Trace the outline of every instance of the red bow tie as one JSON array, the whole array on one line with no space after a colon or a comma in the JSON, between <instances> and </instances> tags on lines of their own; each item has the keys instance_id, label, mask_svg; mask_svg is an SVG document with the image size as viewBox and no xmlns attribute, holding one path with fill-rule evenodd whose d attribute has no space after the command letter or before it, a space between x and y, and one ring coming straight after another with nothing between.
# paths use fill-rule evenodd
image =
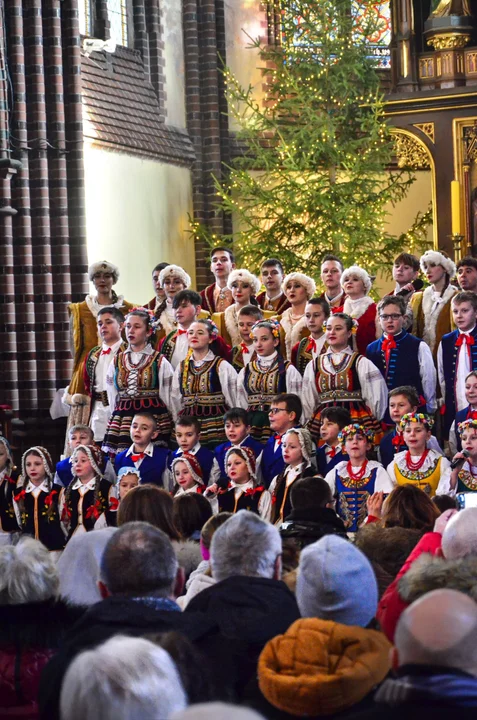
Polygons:
<instances>
[{"instance_id":1,"label":"red bow tie","mask_svg":"<svg viewBox=\"0 0 477 720\"><path fill-rule=\"evenodd\" d=\"M405 443L402 434L397 433L392 439L392 442L393 446L398 447L398 448L405 445Z\"/></svg>"},{"instance_id":2,"label":"red bow tie","mask_svg":"<svg viewBox=\"0 0 477 720\"><path fill-rule=\"evenodd\" d=\"M250 353L250 346L243 342L241 342L240 345L240 347L243 353Z\"/></svg>"},{"instance_id":3,"label":"red bow tie","mask_svg":"<svg viewBox=\"0 0 477 720\"><path fill-rule=\"evenodd\" d=\"M133 462L136 462L144 458L145 457L145 453L143 452L140 453L131 455L131 458Z\"/></svg>"},{"instance_id":4,"label":"red bow tie","mask_svg":"<svg viewBox=\"0 0 477 720\"><path fill-rule=\"evenodd\" d=\"M111 353L112 349L110 346L107 350L102 350L101 355L109 355Z\"/></svg>"},{"instance_id":5,"label":"red bow tie","mask_svg":"<svg viewBox=\"0 0 477 720\"><path fill-rule=\"evenodd\" d=\"M177 331L177 335L180 336L186 334L187 334L187 330L183 329L178 329Z\"/></svg>"},{"instance_id":6,"label":"red bow tie","mask_svg":"<svg viewBox=\"0 0 477 720\"><path fill-rule=\"evenodd\" d=\"M274 436L275 441L279 444L277 445L281 445L282 441L282 436L277 434L277 435Z\"/></svg>"},{"instance_id":7,"label":"red bow tie","mask_svg":"<svg viewBox=\"0 0 477 720\"><path fill-rule=\"evenodd\" d=\"M331 446L333 447L329 447L328 451L328 455L330 458L334 458L338 451L338 448L335 446Z\"/></svg>"},{"instance_id":8,"label":"red bow tie","mask_svg":"<svg viewBox=\"0 0 477 720\"><path fill-rule=\"evenodd\" d=\"M467 346L473 346L475 341L474 337L466 333L460 333L456 340L455 345L457 347L461 347L464 342L467 343Z\"/></svg>"},{"instance_id":9,"label":"red bow tie","mask_svg":"<svg viewBox=\"0 0 477 720\"><path fill-rule=\"evenodd\" d=\"M316 351L316 342L311 336L305 349L305 352L311 352Z\"/></svg>"},{"instance_id":10,"label":"red bow tie","mask_svg":"<svg viewBox=\"0 0 477 720\"><path fill-rule=\"evenodd\" d=\"M470 411L467 415L467 419L477 420L477 411Z\"/></svg>"},{"instance_id":11,"label":"red bow tie","mask_svg":"<svg viewBox=\"0 0 477 720\"><path fill-rule=\"evenodd\" d=\"M388 336L383 339L382 344L382 348L385 354L386 367L388 366L390 357L391 350L397 348L396 342L393 336Z\"/></svg>"}]
</instances>

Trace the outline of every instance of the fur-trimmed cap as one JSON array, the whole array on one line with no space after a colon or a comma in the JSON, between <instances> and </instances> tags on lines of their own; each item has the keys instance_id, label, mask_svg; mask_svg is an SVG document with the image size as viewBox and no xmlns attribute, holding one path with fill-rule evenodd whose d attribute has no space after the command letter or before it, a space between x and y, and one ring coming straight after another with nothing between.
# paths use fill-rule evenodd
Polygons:
<instances>
[{"instance_id":1,"label":"fur-trimmed cap","mask_svg":"<svg viewBox=\"0 0 477 720\"><path fill-rule=\"evenodd\" d=\"M101 450L97 447L93 445L78 445L73 452L71 457L72 461L79 450L83 451L87 456L95 473L101 477L104 477L105 461L104 455Z\"/></svg>"},{"instance_id":2,"label":"fur-trimmed cap","mask_svg":"<svg viewBox=\"0 0 477 720\"><path fill-rule=\"evenodd\" d=\"M188 452L184 452L175 458L174 459L171 464L171 469L173 473L176 465L180 462L184 462L188 468L191 475L197 484L204 485L203 473L199 462L196 456Z\"/></svg>"},{"instance_id":3,"label":"fur-trimmed cap","mask_svg":"<svg viewBox=\"0 0 477 720\"><path fill-rule=\"evenodd\" d=\"M434 250L428 250L420 257L420 267L422 272L425 273L427 263L431 263L437 266L439 265L443 267L450 278L454 278L456 271L456 266L454 262L443 254Z\"/></svg>"},{"instance_id":4,"label":"fur-trimmed cap","mask_svg":"<svg viewBox=\"0 0 477 720\"><path fill-rule=\"evenodd\" d=\"M119 278L120 273L118 267L110 262L105 260L99 261L90 265L88 271L89 280L92 281L95 274L99 272L107 272L113 274L113 284L116 284Z\"/></svg>"},{"instance_id":5,"label":"fur-trimmed cap","mask_svg":"<svg viewBox=\"0 0 477 720\"><path fill-rule=\"evenodd\" d=\"M228 458L232 453L239 455L245 461L250 475L253 480L256 480L256 458L254 453L252 449L246 446L231 446L227 452L225 456L225 467L227 467Z\"/></svg>"},{"instance_id":6,"label":"fur-trimmed cap","mask_svg":"<svg viewBox=\"0 0 477 720\"><path fill-rule=\"evenodd\" d=\"M11 472L14 465L13 455L12 454L10 445L8 441L4 436L0 435L0 442L5 448L7 456L7 461L6 466L7 472Z\"/></svg>"},{"instance_id":7,"label":"fur-trimmed cap","mask_svg":"<svg viewBox=\"0 0 477 720\"><path fill-rule=\"evenodd\" d=\"M353 265L343 271L340 281L341 287L344 288L344 283L346 279L349 275L355 275L361 279L363 283L365 290L366 294L368 294L370 290L372 285L372 281L370 276L367 271L357 265Z\"/></svg>"},{"instance_id":8,"label":"fur-trimmed cap","mask_svg":"<svg viewBox=\"0 0 477 720\"><path fill-rule=\"evenodd\" d=\"M290 282L294 281L298 283L306 289L308 301L315 294L316 290L316 284L314 280L310 277L302 273L298 272L293 272L286 275L282 283L282 291L285 292L287 287Z\"/></svg>"},{"instance_id":9,"label":"fur-trimmed cap","mask_svg":"<svg viewBox=\"0 0 477 720\"><path fill-rule=\"evenodd\" d=\"M233 269L229 275L227 283L227 287L231 289L233 283L238 281L250 283L249 284L252 290L252 294L255 295L258 293L261 287L261 283L259 279L249 271L246 269Z\"/></svg>"},{"instance_id":10,"label":"fur-trimmed cap","mask_svg":"<svg viewBox=\"0 0 477 720\"><path fill-rule=\"evenodd\" d=\"M303 457L308 463L312 457L313 449L313 443L311 435L308 429L296 427L290 429L283 435L282 440L282 447L284 442L288 437L288 436L293 434L298 437Z\"/></svg>"},{"instance_id":11,"label":"fur-trimmed cap","mask_svg":"<svg viewBox=\"0 0 477 720\"><path fill-rule=\"evenodd\" d=\"M165 279L170 276L177 277L182 281L186 289L191 286L191 278L188 274L182 267L172 264L165 267L160 273L159 278L159 282L162 288L163 287Z\"/></svg>"},{"instance_id":12,"label":"fur-trimmed cap","mask_svg":"<svg viewBox=\"0 0 477 720\"><path fill-rule=\"evenodd\" d=\"M54 467L52 459L50 454L48 450L41 446L34 446L30 448L23 454L21 463L22 469L22 474L25 479L27 477L26 468L26 460L29 454L33 453L39 456L42 460L45 471L46 474L51 481L53 480L54 472Z\"/></svg>"}]
</instances>

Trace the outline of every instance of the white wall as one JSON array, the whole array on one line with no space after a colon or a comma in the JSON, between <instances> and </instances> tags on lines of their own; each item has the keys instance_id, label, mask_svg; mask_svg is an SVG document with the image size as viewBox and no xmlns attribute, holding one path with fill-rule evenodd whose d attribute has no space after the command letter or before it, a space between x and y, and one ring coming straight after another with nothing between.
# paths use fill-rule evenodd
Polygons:
<instances>
[{"instance_id":1,"label":"white wall","mask_svg":"<svg viewBox=\"0 0 477 720\"><path fill-rule=\"evenodd\" d=\"M195 260L193 239L187 232L189 226L187 213L192 211L191 173L188 169L105 150L87 141L84 148L87 242L89 263L106 259L118 265L121 275L116 290L132 303L143 304L153 297L151 282L151 271L157 263L165 261L183 266L191 276L195 288Z\"/></svg>"}]
</instances>

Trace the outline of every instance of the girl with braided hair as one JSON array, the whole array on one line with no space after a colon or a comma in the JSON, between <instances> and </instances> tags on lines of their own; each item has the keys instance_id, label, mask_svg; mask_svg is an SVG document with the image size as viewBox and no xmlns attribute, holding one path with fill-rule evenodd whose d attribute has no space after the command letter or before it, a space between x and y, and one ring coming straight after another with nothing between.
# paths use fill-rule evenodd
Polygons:
<instances>
[{"instance_id":1,"label":"girl with braided hair","mask_svg":"<svg viewBox=\"0 0 477 720\"><path fill-rule=\"evenodd\" d=\"M68 540L75 534L106 526L116 526L116 513L118 505L116 488L104 477L104 458L100 449L94 446L86 445L79 445L75 450L72 457L73 480L68 487L61 490L59 498L59 508L61 523Z\"/></svg>"},{"instance_id":2,"label":"girl with braided hair","mask_svg":"<svg viewBox=\"0 0 477 720\"><path fill-rule=\"evenodd\" d=\"M293 484L301 478L314 476L315 472L310 464L313 451L313 444L310 432L304 428L294 428L287 431L282 438L282 452L285 465L285 469L273 479L269 489L272 499L272 514L271 521L279 527L291 511L290 491Z\"/></svg>"},{"instance_id":3,"label":"girl with braided hair","mask_svg":"<svg viewBox=\"0 0 477 720\"><path fill-rule=\"evenodd\" d=\"M109 406L114 408L107 427L102 447L103 451L113 456L129 448L131 443L130 430L134 415L139 412L149 412L157 422L158 435L153 442L158 446L168 447L171 430L171 417L168 410L170 399L170 390L173 370L166 358L154 349L153 336L157 323L153 312L144 308L135 308L126 316L125 327L128 347L118 353L109 367L106 380Z\"/></svg>"},{"instance_id":4,"label":"girl with braided hair","mask_svg":"<svg viewBox=\"0 0 477 720\"><path fill-rule=\"evenodd\" d=\"M177 366L172 380L171 403L175 419L186 417L195 417L200 423L200 441L202 446L212 449L226 440L223 419L225 412L236 405L236 390L237 374L231 364L215 354L218 331L214 323L207 319L200 319L190 325L187 332L189 348L186 358Z\"/></svg>"},{"instance_id":5,"label":"girl with braided hair","mask_svg":"<svg viewBox=\"0 0 477 720\"><path fill-rule=\"evenodd\" d=\"M22 534L28 535L43 543L51 551L61 551L65 544L65 537L61 528L58 504L60 487L53 485L54 467L50 454L44 447L34 446L26 451L22 458L22 474L19 478L13 500L13 504L18 524Z\"/></svg>"},{"instance_id":6,"label":"girl with braided hair","mask_svg":"<svg viewBox=\"0 0 477 720\"><path fill-rule=\"evenodd\" d=\"M265 444L272 433L269 420L269 414L273 398L277 395L283 393L292 393L300 395L302 387L302 377L296 368L289 362L285 361L280 351L280 324L276 321L271 319L258 321L252 328L251 334L256 355L240 372L237 378L237 392L238 406L248 411L251 429L250 433L251 437Z\"/></svg>"}]
</instances>

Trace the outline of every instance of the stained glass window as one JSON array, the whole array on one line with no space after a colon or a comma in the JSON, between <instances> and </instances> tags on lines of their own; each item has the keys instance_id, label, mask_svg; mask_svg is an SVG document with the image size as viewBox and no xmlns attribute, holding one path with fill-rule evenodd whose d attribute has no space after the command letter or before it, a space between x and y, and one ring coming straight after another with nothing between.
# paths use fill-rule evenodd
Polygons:
<instances>
[{"instance_id":1,"label":"stained glass window","mask_svg":"<svg viewBox=\"0 0 477 720\"><path fill-rule=\"evenodd\" d=\"M363 3L357 0L353 0L353 9L356 15L359 25L363 28L363 32L366 32L366 28L373 27L373 32L367 38L372 56L377 57L379 68L390 68L391 62L390 50L389 46L391 41L391 18L390 1L370 1Z\"/></svg>"},{"instance_id":2,"label":"stained glass window","mask_svg":"<svg viewBox=\"0 0 477 720\"><path fill-rule=\"evenodd\" d=\"M107 0L107 8L110 25L110 35L117 45L127 46L127 19L126 0Z\"/></svg>"}]
</instances>

